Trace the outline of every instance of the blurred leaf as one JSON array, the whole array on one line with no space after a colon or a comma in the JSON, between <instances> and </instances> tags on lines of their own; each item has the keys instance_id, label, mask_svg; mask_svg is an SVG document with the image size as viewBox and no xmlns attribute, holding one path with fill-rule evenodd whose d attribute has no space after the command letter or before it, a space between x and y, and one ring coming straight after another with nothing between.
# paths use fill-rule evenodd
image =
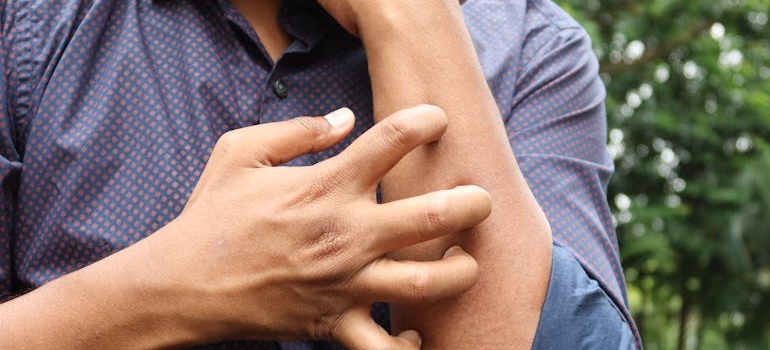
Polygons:
<instances>
[{"instance_id":1,"label":"blurred leaf","mask_svg":"<svg viewBox=\"0 0 770 350\"><path fill-rule=\"evenodd\" d=\"M610 128L622 131L626 154L616 162L617 172L609 187L610 199L621 193L631 198L630 219L617 227L630 292L633 310L648 349L719 348L770 349L770 286L763 286L760 271L770 271L770 47L769 0L703 0L683 1L559 0L560 4L586 27L598 55L608 94L606 103ZM642 57L628 57L626 48L633 41L644 43ZM628 94L644 95L640 103L628 103Z\"/></svg>"}]
</instances>

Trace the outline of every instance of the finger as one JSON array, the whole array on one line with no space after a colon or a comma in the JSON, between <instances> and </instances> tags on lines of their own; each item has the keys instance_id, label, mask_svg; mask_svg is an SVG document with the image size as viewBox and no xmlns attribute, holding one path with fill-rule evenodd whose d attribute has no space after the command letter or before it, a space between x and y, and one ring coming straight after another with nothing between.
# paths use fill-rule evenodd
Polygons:
<instances>
[{"instance_id":1,"label":"finger","mask_svg":"<svg viewBox=\"0 0 770 350\"><path fill-rule=\"evenodd\" d=\"M372 302L387 302L399 304L414 304L435 301L458 295L471 287L476 281L478 277L478 264L471 256L459 247L454 247L449 249L441 260L427 262L397 261L385 258L380 259L369 265L359 273L354 282L355 287L362 297L371 298Z\"/></svg>"},{"instance_id":2,"label":"finger","mask_svg":"<svg viewBox=\"0 0 770 350\"><path fill-rule=\"evenodd\" d=\"M404 156L419 145L438 140L447 128L447 118L442 109L435 106L423 105L399 111L384 119L362 135L337 157L327 160L326 165L336 169L343 169L340 175L345 177L343 181L361 184L364 189L372 186Z\"/></svg>"},{"instance_id":3,"label":"finger","mask_svg":"<svg viewBox=\"0 0 770 350\"><path fill-rule=\"evenodd\" d=\"M335 338L341 343L351 350L386 349L398 350L403 349L420 349L421 341L419 335L414 331L409 331L401 333L397 338L390 335L371 318L368 308L360 308L347 313L340 321Z\"/></svg>"},{"instance_id":4,"label":"finger","mask_svg":"<svg viewBox=\"0 0 770 350\"><path fill-rule=\"evenodd\" d=\"M399 334L397 337L404 339L414 344L419 348L422 344L422 340L418 332L414 330L408 330Z\"/></svg>"},{"instance_id":5,"label":"finger","mask_svg":"<svg viewBox=\"0 0 770 350\"><path fill-rule=\"evenodd\" d=\"M351 131L354 124L354 116L352 111L346 108L342 108L323 117L300 117L285 121L264 124L247 127L227 132L218 141L212 153L212 160L219 159L236 165L252 167L262 167L278 165L302 155L323 150L339 142Z\"/></svg>"},{"instance_id":6,"label":"finger","mask_svg":"<svg viewBox=\"0 0 770 350\"><path fill-rule=\"evenodd\" d=\"M363 231L374 233L361 238L366 240L365 245L375 257L402 248L433 239L443 235L455 233L480 223L492 212L492 201L488 192L477 186L460 186L453 189L434 192L415 197L408 198L382 204L373 204L373 209L367 213L368 220L360 222L366 226Z\"/></svg>"}]
</instances>

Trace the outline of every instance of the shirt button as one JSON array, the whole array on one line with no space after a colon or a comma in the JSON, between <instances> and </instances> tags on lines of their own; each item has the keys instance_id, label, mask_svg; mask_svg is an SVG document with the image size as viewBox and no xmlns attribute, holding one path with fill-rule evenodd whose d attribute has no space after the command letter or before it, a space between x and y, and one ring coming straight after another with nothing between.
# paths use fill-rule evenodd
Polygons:
<instances>
[{"instance_id":1,"label":"shirt button","mask_svg":"<svg viewBox=\"0 0 770 350\"><path fill-rule=\"evenodd\" d=\"M272 87L274 93L278 98L283 99L287 97L288 93L288 86L286 82L283 78L278 78L280 79L277 79L273 82Z\"/></svg>"}]
</instances>

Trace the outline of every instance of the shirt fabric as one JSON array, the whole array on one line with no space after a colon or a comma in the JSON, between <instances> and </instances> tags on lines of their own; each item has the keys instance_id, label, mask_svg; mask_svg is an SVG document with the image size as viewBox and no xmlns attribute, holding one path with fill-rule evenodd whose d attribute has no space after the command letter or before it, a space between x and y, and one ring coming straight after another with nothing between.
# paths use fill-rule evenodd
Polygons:
<instances>
[{"instance_id":1,"label":"shirt fabric","mask_svg":"<svg viewBox=\"0 0 770 350\"><path fill-rule=\"evenodd\" d=\"M589 350L603 349L610 350L633 350L641 346L635 341L633 330L620 320L622 315L607 296L605 292L594 279L590 278L571 253L565 248L555 244L553 247L552 266L548 290L533 343L532 350L541 350L584 349Z\"/></svg>"},{"instance_id":2,"label":"shirt fabric","mask_svg":"<svg viewBox=\"0 0 770 350\"><path fill-rule=\"evenodd\" d=\"M299 157L286 165L309 165L336 154L372 125L371 91L364 50L359 40L347 34L313 0L287 0L280 10L279 21L294 41L278 61L272 62L249 23L224 0L7 0L0 3L0 271L0 294L5 297L33 288L133 244L171 221L182 209L218 137L228 130L305 115L322 115L345 105L357 113L357 127L344 142L325 152ZM606 149L605 94L588 36L573 19L548 0L470 0L462 8L486 76L501 111L518 164L552 225L555 244L564 247L631 327L638 347L642 347L628 308L616 237L606 198L606 186L614 167ZM276 348L276 343L248 344L222 344L211 348ZM281 344L285 348L335 348L329 342ZM375 307L377 318L386 318L386 307Z\"/></svg>"}]
</instances>

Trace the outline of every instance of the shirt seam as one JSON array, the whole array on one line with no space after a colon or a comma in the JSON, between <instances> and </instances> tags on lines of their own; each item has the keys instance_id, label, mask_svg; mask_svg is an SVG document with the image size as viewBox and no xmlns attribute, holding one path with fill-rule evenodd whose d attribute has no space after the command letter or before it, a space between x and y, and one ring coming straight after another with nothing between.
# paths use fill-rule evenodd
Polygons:
<instances>
[{"instance_id":1,"label":"shirt seam","mask_svg":"<svg viewBox=\"0 0 770 350\"><path fill-rule=\"evenodd\" d=\"M581 36L585 32L579 27L574 27L560 28L554 24L552 19L551 22L556 29L555 33L547 40L538 47L532 54L527 57L522 57L516 77L516 81L521 82L525 72L530 72L534 70L532 67L536 61L535 58L544 56L544 52L553 46L553 43L560 39L569 39L574 36ZM509 117L506 118L505 123L508 124L508 119L512 117L519 103L524 100L524 96L519 99L514 98L514 103L511 107ZM520 93L520 89L517 86L517 90L513 96ZM544 16L547 16L541 11L539 12Z\"/></svg>"},{"instance_id":2,"label":"shirt seam","mask_svg":"<svg viewBox=\"0 0 770 350\"><path fill-rule=\"evenodd\" d=\"M531 56L526 58L523 62L522 67L525 68L519 72L528 71L531 67L533 62L535 58L543 56L543 52L549 47L558 39L569 39L573 36L581 36L584 32L582 28L576 27L568 27L564 28L558 28L556 33L539 47L534 52Z\"/></svg>"},{"instance_id":3,"label":"shirt seam","mask_svg":"<svg viewBox=\"0 0 770 350\"><path fill-rule=\"evenodd\" d=\"M536 57L538 57L545 48L557 38L569 32L576 33L584 32L582 28L577 22L571 21L567 21L560 17L558 17L551 11L544 9L540 1L527 0L527 4L532 6L535 11L547 21L549 25L556 29L553 37L546 41L529 57L525 57L521 66L525 68L530 66L531 61Z\"/></svg>"},{"instance_id":4,"label":"shirt seam","mask_svg":"<svg viewBox=\"0 0 770 350\"><path fill-rule=\"evenodd\" d=\"M570 29L581 28L577 22L572 21L568 21L561 17L557 17L553 12L544 10L540 1L534 1L528 0L537 11L542 15L548 19L550 23L557 27L559 30Z\"/></svg>"},{"instance_id":5,"label":"shirt seam","mask_svg":"<svg viewBox=\"0 0 770 350\"><path fill-rule=\"evenodd\" d=\"M24 124L30 112L31 108L32 95L34 88L34 42L35 38L33 32L34 17L30 1L19 0L14 16L15 25L13 30L16 34L14 37L15 42L12 61L16 74L16 87L14 104L16 112L13 118L15 129L15 133L14 137L17 144L21 136L20 131L24 128L18 127Z\"/></svg>"}]
</instances>

